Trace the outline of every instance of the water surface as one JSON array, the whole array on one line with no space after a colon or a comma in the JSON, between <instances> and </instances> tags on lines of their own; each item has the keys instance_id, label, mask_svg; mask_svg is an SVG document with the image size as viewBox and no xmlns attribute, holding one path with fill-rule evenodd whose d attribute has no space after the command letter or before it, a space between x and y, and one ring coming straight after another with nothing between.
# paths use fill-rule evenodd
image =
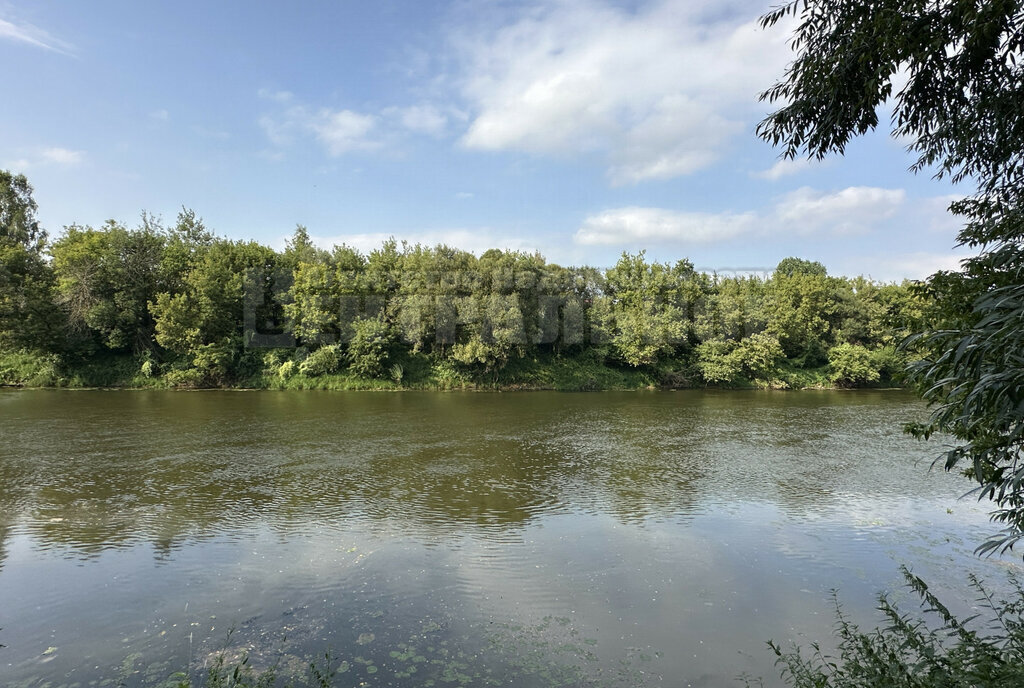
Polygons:
<instances>
[{"instance_id":1,"label":"water surface","mask_svg":"<svg viewBox=\"0 0 1024 688\"><path fill-rule=\"evenodd\" d=\"M901 425L925 412L915 398L899 392L447 393L12 391L0 393L0 638L0 684L98 686L123 674L128 685L143 685L186 667L195 672L219 649L250 653L256 665L300 666L302 658L331 649L350 671L352 685L484 685L498 675L505 685L733 685L742 672L777 680L765 642L827 638L833 624L830 590L836 589L853 620L872 622L876 592L889 589L904 600L898 566L907 563L958 609L968 609L972 595L961 583L969 570L998 583L1015 564L974 558L971 551L991 530L981 505L956 499L971 486L958 476L927 470L936 448L902 436Z\"/></svg>"}]
</instances>

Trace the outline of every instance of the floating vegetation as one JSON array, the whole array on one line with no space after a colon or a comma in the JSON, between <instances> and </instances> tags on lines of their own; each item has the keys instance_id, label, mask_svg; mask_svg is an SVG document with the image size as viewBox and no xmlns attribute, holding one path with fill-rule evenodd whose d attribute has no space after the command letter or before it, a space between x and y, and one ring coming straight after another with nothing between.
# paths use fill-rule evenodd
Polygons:
<instances>
[{"instance_id":1,"label":"floating vegetation","mask_svg":"<svg viewBox=\"0 0 1024 688\"><path fill-rule=\"evenodd\" d=\"M525 688L635 688L659 678L649 667L661 654L649 649L629 648L612 662L600 661L597 652L598 640L587 636L568 616L546 616L537 624L497 623L459 625L457 618L423 618L406 625L398 623L380 626L386 614L381 610L371 610L349 619L352 629L342 645L349 653L330 651L317 656L303 651L322 637L325 627L305 606L286 612L287 622L273 631L251 619L229 632L218 650L200 650L190 669L174 672L171 661L145 662L142 653L130 654L115 671L117 676L65 683L39 677L18 688L88 688L320 688L339 687L436 688L472 686L521 686ZM362 630L368 622L377 624L372 631ZM291 631L294 635L278 635L281 630Z\"/></svg>"}]
</instances>

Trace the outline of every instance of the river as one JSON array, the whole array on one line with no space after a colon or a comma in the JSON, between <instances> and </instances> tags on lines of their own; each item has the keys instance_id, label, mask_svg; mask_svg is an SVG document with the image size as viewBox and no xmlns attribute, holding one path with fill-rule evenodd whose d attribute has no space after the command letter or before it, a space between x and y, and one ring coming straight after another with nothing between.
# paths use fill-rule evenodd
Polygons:
<instances>
[{"instance_id":1,"label":"river","mask_svg":"<svg viewBox=\"0 0 1024 688\"><path fill-rule=\"evenodd\" d=\"M288 672L330 649L347 686L510 685L735 686L740 674L763 676L767 686L781 685L765 642L827 642L834 623L833 588L853 621L874 624L877 592L888 591L911 610L915 598L901 586L900 564L907 564L956 610L969 609L968 571L1000 586L1017 560L980 560L971 552L992 529L984 505L959 498L971 484L928 465L940 446L919 443L901 434L902 422L924 417L924 406L908 393L887 391L560 393L448 393L226 392L9 390L0 393L0 641L0 684L22 686L156 685L175 671L199 672L219 651Z\"/></svg>"}]
</instances>

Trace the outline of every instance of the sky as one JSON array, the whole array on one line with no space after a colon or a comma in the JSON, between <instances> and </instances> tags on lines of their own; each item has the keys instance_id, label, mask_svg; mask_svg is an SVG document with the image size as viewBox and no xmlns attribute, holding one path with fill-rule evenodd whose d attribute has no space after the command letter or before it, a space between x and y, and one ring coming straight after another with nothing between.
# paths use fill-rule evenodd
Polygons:
<instances>
[{"instance_id":1,"label":"sky","mask_svg":"<svg viewBox=\"0 0 1024 688\"><path fill-rule=\"evenodd\" d=\"M520 3L511 0L242 2L0 1L0 63L6 65L0 107L0 168L25 174L34 186L41 224L55 237L71 223L98 226L110 218L135 227L143 210L172 224L181 207L193 208L217 234L282 247L299 223L324 247L343 242L367 252L389 237L480 252L492 247L539 252L561 265L611 266L624 251L646 250L650 259L673 262L685 257L704 270L769 270L787 255L822 261L832 274L866 275L879 280L920 279L938 269L953 269L966 252L954 247L958 223L945 212L949 202L972 190L908 171L914 159L886 128L857 140L844 155L819 162L785 161L753 132L769 109L757 96L782 76L790 60L788 25L762 31L757 22L772 0L565 0Z\"/></svg>"}]
</instances>

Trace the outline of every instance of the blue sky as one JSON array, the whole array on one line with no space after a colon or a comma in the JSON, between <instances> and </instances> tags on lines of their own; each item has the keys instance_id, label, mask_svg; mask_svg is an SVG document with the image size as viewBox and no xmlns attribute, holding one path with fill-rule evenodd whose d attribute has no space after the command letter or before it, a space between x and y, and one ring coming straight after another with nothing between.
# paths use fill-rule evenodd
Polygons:
<instances>
[{"instance_id":1,"label":"blue sky","mask_svg":"<svg viewBox=\"0 0 1024 688\"><path fill-rule=\"evenodd\" d=\"M617 3L593 1L352 2L12 2L0 0L0 60L6 66L0 118L0 167L26 174L33 183L43 225L54 235L69 223L98 225L110 217L134 226L142 209L172 221L181 205L195 209L218 234L281 246L299 222L323 245L345 242L367 251L389 236L428 243L443 242L478 252L490 247L535 250L561 264L611 265L622 251L644 249L658 261L688 257L703 269L769 268L790 254L823 261L834 274L867 274L879 279L917 278L954 265L964 253L953 248L957 225L944 211L951 198L971 191L906 171L913 159L884 131L855 142L844 157L817 163L778 161L777 152L754 136L754 126L767 111L756 95L781 75L789 58L786 29L759 30L755 21L771 2L654 0Z\"/></svg>"}]
</instances>

